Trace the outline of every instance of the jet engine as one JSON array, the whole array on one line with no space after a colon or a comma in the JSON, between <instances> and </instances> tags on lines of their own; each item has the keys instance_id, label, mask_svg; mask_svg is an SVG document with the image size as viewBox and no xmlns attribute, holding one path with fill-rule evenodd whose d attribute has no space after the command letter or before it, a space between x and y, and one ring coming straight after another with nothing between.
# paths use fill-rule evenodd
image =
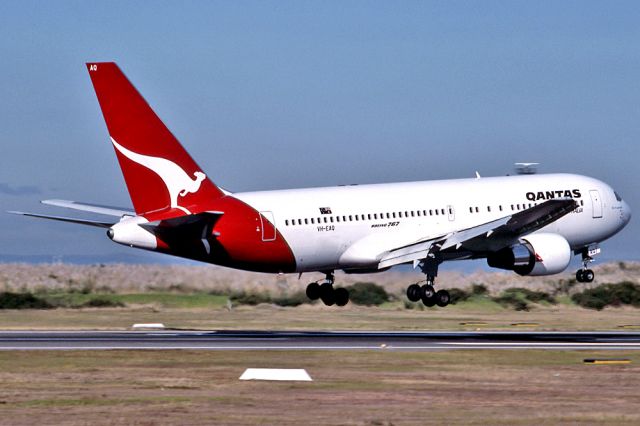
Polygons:
<instances>
[{"instance_id":1,"label":"jet engine","mask_svg":"<svg viewBox=\"0 0 640 426\"><path fill-rule=\"evenodd\" d=\"M532 276L549 275L559 273L566 269L571 259L571 249L566 239L561 235L550 233L542 233L525 236L521 238L519 243L492 253L487 256L487 261L489 266L513 271L522 276Z\"/></svg>"}]
</instances>

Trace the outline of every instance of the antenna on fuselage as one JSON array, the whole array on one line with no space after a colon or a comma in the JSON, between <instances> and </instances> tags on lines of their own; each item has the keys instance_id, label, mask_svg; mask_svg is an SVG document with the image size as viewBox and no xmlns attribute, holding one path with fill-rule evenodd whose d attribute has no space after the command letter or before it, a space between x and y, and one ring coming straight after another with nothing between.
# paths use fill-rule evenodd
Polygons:
<instances>
[{"instance_id":1,"label":"antenna on fuselage","mask_svg":"<svg viewBox=\"0 0 640 426\"><path fill-rule=\"evenodd\" d=\"M527 175L536 174L537 172L537 166L541 163L528 163L520 162L514 164L514 168L517 174L520 175Z\"/></svg>"}]
</instances>

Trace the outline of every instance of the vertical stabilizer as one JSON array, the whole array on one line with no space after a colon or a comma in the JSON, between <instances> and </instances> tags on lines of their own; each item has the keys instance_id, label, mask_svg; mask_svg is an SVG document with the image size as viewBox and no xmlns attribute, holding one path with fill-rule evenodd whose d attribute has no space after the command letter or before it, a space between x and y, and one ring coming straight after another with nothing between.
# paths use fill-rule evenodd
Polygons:
<instances>
[{"instance_id":1,"label":"vertical stabilizer","mask_svg":"<svg viewBox=\"0 0 640 426\"><path fill-rule=\"evenodd\" d=\"M196 213L206 210L211 201L224 195L222 191L210 180L159 118L114 62L88 63L87 67L122 171L135 210L138 215L155 212L166 212L168 216Z\"/></svg>"}]
</instances>

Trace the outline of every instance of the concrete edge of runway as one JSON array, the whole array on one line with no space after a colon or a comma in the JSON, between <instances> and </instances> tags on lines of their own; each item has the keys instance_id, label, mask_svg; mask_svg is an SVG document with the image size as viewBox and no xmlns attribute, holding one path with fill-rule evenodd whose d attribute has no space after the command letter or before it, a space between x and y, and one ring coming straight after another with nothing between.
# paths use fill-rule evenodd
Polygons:
<instances>
[{"instance_id":1,"label":"concrete edge of runway","mask_svg":"<svg viewBox=\"0 0 640 426\"><path fill-rule=\"evenodd\" d=\"M640 350L640 332L616 331L545 332L535 331L306 331L208 330L86 331L53 331L49 330L29 331L0 331L0 350L392 350L413 350L494 349L598 350Z\"/></svg>"}]
</instances>

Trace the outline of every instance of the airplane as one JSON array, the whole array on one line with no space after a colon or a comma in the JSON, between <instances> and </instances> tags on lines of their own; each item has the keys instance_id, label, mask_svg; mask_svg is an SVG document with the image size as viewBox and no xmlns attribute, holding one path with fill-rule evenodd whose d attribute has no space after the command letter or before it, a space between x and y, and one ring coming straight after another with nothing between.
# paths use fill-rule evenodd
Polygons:
<instances>
[{"instance_id":1,"label":"airplane","mask_svg":"<svg viewBox=\"0 0 640 426\"><path fill-rule=\"evenodd\" d=\"M12 212L17 214L106 228L108 237L119 244L243 270L273 273L293 273L322 272L326 279L310 283L306 289L307 296L328 305L345 306L350 300L346 288L334 288L334 272L359 273L382 272L396 265L407 264L420 269L427 279L407 286L407 299L432 307L449 305L450 295L445 289L435 290L439 265L446 261L485 258L489 266L512 271L522 276L556 275L567 268L573 255L581 255L582 267L575 273L578 282L593 282L594 272L587 266L600 251L599 244L624 228L631 218L631 208L608 184L590 177L573 174L522 174L510 176L461 179L232 193L218 186L205 174L114 62L92 62L86 64L134 209L125 209L64 200L43 200L44 204L109 216L111 220L89 220L36 213Z\"/></svg>"}]
</instances>

